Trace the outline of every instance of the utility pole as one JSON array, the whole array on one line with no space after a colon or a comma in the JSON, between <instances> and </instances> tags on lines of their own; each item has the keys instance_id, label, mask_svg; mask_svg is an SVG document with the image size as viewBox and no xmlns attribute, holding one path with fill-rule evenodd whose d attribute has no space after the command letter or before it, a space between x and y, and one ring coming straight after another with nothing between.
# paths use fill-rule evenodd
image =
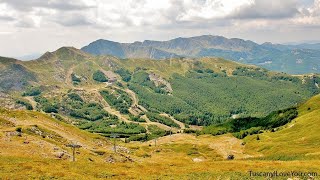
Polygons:
<instances>
[{"instance_id":1,"label":"utility pole","mask_svg":"<svg viewBox=\"0 0 320 180\"><path fill-rule=\"evenodd\" d=\"M118 134L114 133L110 136L110 137L114 138L114 149L113 147L115 154L116 152L116 138L120 137L119 136Z\"/></svg>"},{"instance_id":2,"label":"utility pole","mask_svg":"<svg viewBox=\"0 0 320 180\"><path fill-rule=\"evenodd\" d=\"M78 148L82 147L82 146L75 143L69 143L71 144L67 144L66 146L72 148L73 154L72 152L73 156L73 163L75 160L75 149Z\"/></svg>"},{"instance_id":3,"label":"utility pole","mask_svg":"<svg viewBox=\"0 0 320 180\"><path fill-rule=\"evenodd\" d=\"M157 146L157 138L154 139L155 147Z\"/></svg>"},{"instance_id":4,"label":"utility pole","mask_svg":"<svg viewBox=\"0 0 320 180\"><path fill-rule=\"evenodd\" d=\"M118 126L116 125L110 125L110 126L113 130L113 132L110 137L113 138L114 138L114 147L113 147L115 154L116 152L116 139L117 137L118 139L119 135L115 133L115 128Z\"/></svg>"}]
</instances>

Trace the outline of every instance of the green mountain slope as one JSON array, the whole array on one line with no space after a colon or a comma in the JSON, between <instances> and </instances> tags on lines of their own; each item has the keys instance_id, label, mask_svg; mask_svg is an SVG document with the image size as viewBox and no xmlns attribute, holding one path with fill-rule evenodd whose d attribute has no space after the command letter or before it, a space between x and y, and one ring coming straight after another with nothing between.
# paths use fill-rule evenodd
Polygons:
<instances>
[{"instance_id":1,"label":"green mountain slope","mask_svg":"<svg viewBox=\"0 0 320 180\"><path fill-rule=\"evenodd\" d=\"M265 155L264 159L279 160L286 160L309 159L319 159L319 155L320 151L319 147L320 137L319 133L320 129L318 125L320 120L320 95L317 95L309 100L298 108L299 115L292 122L281 128L275 132L267 132L259 135L260 139L259 141L254 140L256 136L249 136L244 140L247 141L246 148L249 149L261 152Z\"/></svg>"},{"instance_id":2,"label":"green mountain slope","mask_svg":"<svg viewBox=\"0 0 320 180\"><path fill-rule=\"evenodd\" d=\"M132 79L128 84L130 89L136 92L140 100L141 104L152 111L165 112L172 115L181 121L188 123L202 125L207 125L213 122L221 122L233 116L238 117L252 116L259 117L266 115L271 112L276 110L295 105L305 100L320 91L314 82L318 82L318 78L310 76L295 77L284 74L276 74L254 67L250 67L228 62L218 59L203 58L198 61L187 60L180 62L173 71L171 68L177 64L178 60L173 60L155 61L151 64L144 66L144 68L138 68L142 64L148 64L143 60L125 60L125 67L133 69L139 69L133 72ZM171 84L173 91L172 93L159 93L156 88L152 86L152 81L148 79L147 75L141 77L143 72L152 73L158 73L167 79Z\"/></svg>"},{"instance_id":3,"label":"green mountain slope","mask_svg":"<svg viewBox=\"0 0 320 180\"><path fill-rule=\"evenodd\" d=\"M218 58L174 58L161 61L146 59L120 59L109 56L94 56L72 47L63 47L54 52L47 52L37 60L29 61L1 60L4 74L0 77L10 76L10 64L18 64L25 72L15 76L21 79L29 77L28 72L33 77L20 89L9 88L1 83L1 88L6 88L14 91L10 92L11 100L31 109L31 104L35 110L60 114L81 127L91 131L109 134L110 130L103 129L112 124L118 124L120 129L125 126L131 131L121 130L125 134L138 134L146 131L138 126L128 126L118 123L137 123L133 121L145 121L144 128L151 124L156 124L164 130L169 130L170 126L180 129L174 121L178 121L191 125L208 125L222 122L231 118L252 116L257 117L262 117L275 110L287 108L302 102L319 92L319 77L315 75L293 76L282 73L271 72L255 66L245 65ZM171 119L160 117L154 119L152 113L170 115ZM109 82L100 82L100 78Z\"/></svg>"}]
</instances>

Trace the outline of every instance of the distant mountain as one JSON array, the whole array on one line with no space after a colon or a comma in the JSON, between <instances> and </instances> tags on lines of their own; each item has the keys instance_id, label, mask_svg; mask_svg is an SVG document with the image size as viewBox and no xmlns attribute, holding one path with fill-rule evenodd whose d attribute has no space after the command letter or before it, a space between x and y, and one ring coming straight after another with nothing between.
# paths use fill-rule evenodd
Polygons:
<instances>
[{"instance_id":1,"label":"distant mountain","mask_svg":"<svg viewBox=\"0 0 320 180\"><path fill-rule=\"evenodd\" d=\"M294 74L315 73L320 73L320 44L285 45L268 43L258 44L252 41L235 38L230 39L220 36L205 35L188 38L181 38L181 37L167 41L156 41L146 40L142 42L126 43L121 43L104 40L97 40L82 48L83 51L96 55L112 55L121 58L140 58L163 59L175 57L205 57L207 56L220 57L243 63L252 64L257 65L272 70Z\"/></svg>"},{"instance_id":2,"label":"distant mountain","mask_svg":"<svg viewBox=\"0 0 320 180\"><path fill-rule=\"evenodd\" d=\"M160 59L164 59L170 57L175 57L179 56L174 53L169 53L171 52L161 50L157 48L151 47L153 46L147 46L140 43L142 42L131 43L133 44L125 43L121 43L105 40L98 40L82 48L83 51L96 55L112 55L121 58L143 58Z\"/></svg>"},{"instance_id":3,"label":"distant mountain","mask_svg":"<svg viewBox=\"0 0 320 180\"><path fill-rule=\"evenodd\" d=\"M19 59L19 60L28 61L26 60L31 60L39 58L42 54L38 53L33 53L35 54L28 54L28 55L13 57Z\"/></svg>"},{"instance_id":4,"label":"distant mountain","mask_svg":"<svg viewBox=\"0 0 320 180\"><path fill-rule=\"evenodd\" d=\"M295 45L291 46L294 48L309 49L320 50L320 43L311 43L313 44L308 43L304 43L302 44Z\"/></svg>"}]
</instances>

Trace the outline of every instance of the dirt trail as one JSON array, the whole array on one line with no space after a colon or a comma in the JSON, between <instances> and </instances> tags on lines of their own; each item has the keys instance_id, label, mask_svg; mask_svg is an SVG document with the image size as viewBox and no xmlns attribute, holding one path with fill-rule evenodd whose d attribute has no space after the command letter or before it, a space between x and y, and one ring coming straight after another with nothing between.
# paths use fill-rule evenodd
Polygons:
<instances>
[{"instance_id":1,"label":"dirt trail","mask_svg":"<svg viewBox=\"0 0 320 180\"><path fill-rule=\"evenodd\" d=\"M73 65L72 66L68 71L67 70L65 82L66 84L67 85L72 87L73 85L72 81L72 77L71 76L73 72L75 67L77 66Z\"/></svg>"},{"instance_id":2,"label":"dirt trail","mask_svg":"<svg viewBox=\"0 0 320 180\"><path fill-rule=\"evenodd\" d=\"M164 130L168 130L167 131L171 130L175 132L179 129L175 128L172 128L168 126L157 122L153 122L149 120L149 119L146 115L142 115L144 116L141 116L141 118L146 120L146 123L140 123L142 124L151 125L155 125Z\"/></svg>"},{"instance_id":3,"label":"dirt trail","mask_svg":"<svg viewBox=\"0 0 320 180\"><path fill-rule=\"evenodd\" d=\"M94 94L103 106L105 111L106 110L109 113L118 117L120 121L123 121L129 123L136 123L141 125L147 128L148 125L155 125L164 130L168 130L166 131L172 130L173 132L177 132L180 130L179 129L171 127L168 126L157 122L152 122L148 119L146 115L141 116L141 118L146 120L146 122L136 122L129 120L127 116L122 114L107 103L104 98L103 98L99 92L99 88L94 88L87 91L93 93L95 93ZM126 89L124 90L131 98L133 102L131 108L137 106L142 110L146 112L148 111L143 107L139 105L138 104L138 100L135 93L129 89ZM175 122L180 125L180 126L183 130L185 127L186 126L182 123L176 120L172 117L168 115L164 115L168 117L169 117ZM111 87L115 89L121 90L123 91L121 88L114 86Z\"/></svg>"},{"instance_id":4,"label":"dirt trail","mask_svg":"<svg viewBox=\"0 0 320 180\"><path fill-rule=\"evenodd\" d=\"M29 101L35 111L37 104L36 100L35 102L32 96L27 96L23 98L27 99Z\"/></svg>"},{"instance_id":5,"label":"dirt trail","mask_svg":"<svg viewBox=\"0 0 320 180\"><path fill-rule=\"evenodd\" d=\"M179 125L181 129L185 129L185 124L175 119L175 118L168 114L164 113L163 113L159 115L167 117L169 118L175 122L175 123Z\"/></svg>"},{"instance_id":6,"label":"dirt trail","mask_svg":"<svg viewBox=\"0 0 320 180\"><path fill-rule=\"evenodd\" d=\"M120 121L128 122L132 123L136 123L135 122L128 120L127 117L126 117L118 111L112 108L105 100L101 95L102 94L100 94L98 89L91 89L90 92L94 93L98 98L99 99L101 104L103 105L104 109L105 110L109 113L118 117Z\"/></svg>"},{"instance_id":7,"label":"dirt trail","mask_svg":"<svg viewBox=\"0 0 320 180\"><path fill-rule=\"evenodd\" d=\"M137 96L135 92L127 88L125 89L124 90L131 98L133 102L132 103L131 108L137 107L143 111L143 112L147 112L147 109L142 106L138 104L138 100ZM113 86L111 87L122 91L123 91L123 89L120 88L115 86Z\"/></svg>"}]
</instances>

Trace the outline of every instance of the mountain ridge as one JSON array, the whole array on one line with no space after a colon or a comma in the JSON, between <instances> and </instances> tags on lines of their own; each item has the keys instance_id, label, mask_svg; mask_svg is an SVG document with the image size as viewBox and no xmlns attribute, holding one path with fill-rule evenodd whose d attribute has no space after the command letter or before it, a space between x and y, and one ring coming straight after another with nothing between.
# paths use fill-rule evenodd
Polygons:
<instances>
[{"instance_id":1,"label":"mountain ridge","mask_svg":"<svg viewBox=\"0 0 320 180\"><path fill-rule=\"evenodd\" d=\"M245 40L238 38L226 38L222 36L202 35L203 36L185 37L181 37L163 41L154 41L152 40L138 41L131 43L121 43L102 39L92 42L88 45L80 49L84 51L96 55L112 55L121 58L140 58L165 59L175 57L188 57L192 58L201 57L220 57L243 63L256 65L275 71L284 72L293 74L316 73L320 73L320 62L317 61L320 57L320 49L315 48L307 49L308 46L297 46L277 44L268 43L268 42L260 44L254 42L250 40Z\"/></svg>"}]
</instances>

